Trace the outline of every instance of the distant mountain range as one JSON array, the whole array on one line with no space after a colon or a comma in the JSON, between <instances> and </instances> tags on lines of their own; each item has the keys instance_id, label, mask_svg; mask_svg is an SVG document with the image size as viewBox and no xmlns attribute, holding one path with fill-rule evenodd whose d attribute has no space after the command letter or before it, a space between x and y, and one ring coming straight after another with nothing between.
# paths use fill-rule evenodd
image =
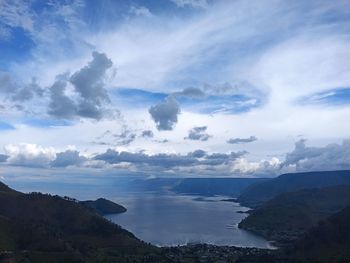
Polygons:
<instances>
[{"instance_id":1,"label":"distant mountain range","mask_svg":"<svg viewBox=\"0 0 350 263\"><path fill-rule=\"evenodd\" d=\"M250 186L243 191L238 198L238 200L242 205L250 207L257 207L261 205L265 202L280 194L288 192L294 192L300 190L314 188L320 188L339 185L350 185L350 171L323 171L321 172L293 173L280 175L276 178L257 183Z\"/></svg>"},{"instance_id":2,"label":"distant mountain range","mask_svg":"<svg viewBox=\"0 0 350 263\"><path fill-rule=\"evenodd\" d=\"M188 194L194 194L206 196L222 195L234 197L238 197L246 188L254 184L264 182L268 180L264 178L184 178L171 188L171 190L177 193Z\"/></svg>"}]
</instances>

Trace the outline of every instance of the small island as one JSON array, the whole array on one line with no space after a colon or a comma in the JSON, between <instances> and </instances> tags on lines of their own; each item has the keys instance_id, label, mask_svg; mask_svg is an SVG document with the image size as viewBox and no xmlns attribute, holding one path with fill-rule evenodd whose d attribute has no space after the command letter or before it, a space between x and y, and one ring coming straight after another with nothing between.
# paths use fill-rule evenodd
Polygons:
<instances>
[{"instance_id":1,"label":"small island","mask_svg":"<svg viewBox=\"0 0 350 263\"><path fill-rule=\"evenodd\" d=\"M93 201L93 200L82 201L78 202L85 207L95 212L100 215L123 213L127 211L127 209L123 206L106 199L102 198L97 199Z\"/></svg>"}]
</instances>

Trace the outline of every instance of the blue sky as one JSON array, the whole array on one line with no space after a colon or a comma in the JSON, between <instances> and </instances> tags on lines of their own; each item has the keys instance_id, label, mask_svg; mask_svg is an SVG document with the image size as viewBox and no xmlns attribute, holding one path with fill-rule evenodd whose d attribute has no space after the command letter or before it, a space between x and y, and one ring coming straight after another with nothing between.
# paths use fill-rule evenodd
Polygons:
<instances>
[{"instance_id":1,"label":"blue sky","mask_svg":"<svg viewBox=\"0 0 350 263\"><path fill-rule=\"evenodd\" d=\"M2 0L0 4L0 161L0 175L6 177L14 169L33 169L44 172L61 170L73 174L79 171L125 174L142 172L147 175L168 176L274 176L284 172L323 169L350 169L349 135L350 93L350 6L348 1L285 1L273 0L251 1L168 0L132 1L93 0L39 1Z\"/></svg>"}]
</instances>

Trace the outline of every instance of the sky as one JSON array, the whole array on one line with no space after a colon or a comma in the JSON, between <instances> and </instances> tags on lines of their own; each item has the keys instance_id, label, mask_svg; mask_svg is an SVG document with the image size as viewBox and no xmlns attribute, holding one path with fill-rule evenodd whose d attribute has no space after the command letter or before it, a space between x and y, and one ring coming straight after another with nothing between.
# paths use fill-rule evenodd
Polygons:
<instances>
[{"instance_id":1,"label":"sky","mask_svg":"<svg viewBox=\"0 0 350 263\"><path fill-rule=\"evenodd\" d=\"M258 0L254 1L224 0L59 0L0 0L0 177L4 179L17 176L43 176L65 174L74 179L77 175L142 175L147 177L176 176L192 176L272 177L286 172L350 169L350 4L349 0L321 1Z\"/></svg>"}]
</instances>

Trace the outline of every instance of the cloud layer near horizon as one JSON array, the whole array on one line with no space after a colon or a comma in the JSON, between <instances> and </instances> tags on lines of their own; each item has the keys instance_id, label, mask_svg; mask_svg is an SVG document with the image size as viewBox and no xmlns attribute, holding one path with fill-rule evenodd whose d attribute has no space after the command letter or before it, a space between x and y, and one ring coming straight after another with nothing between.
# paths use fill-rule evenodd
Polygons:
<instances>
[{"instance_id":1,"label":"cloud layer near horizon","mask_svg":"<svg viewBox=\"0 0 350 263\"><path fill-rule=\"evenodd\" d=\"M247 160L248 152L241 151L226 153L209 153L200 149L184 154L174 154L168 153L154 154L150 154L143 151L138 152L118 151L109 148L104 152L92 155L82 154L77 150L70 148L63 151L58 151L51 147L47 148L33 144L7 145L4 150L4 154L0 155L1 164L6 165L33 168L63 168L68 167L97 169L106 168L117 168L126 174L131 171L138 172L151 173L155 170L157 174L170 175L175 173L179 176L195 176L199 175L222 176L241 176L272 177L283 173L292 172L299 172L325 170L343 170L350 169L349 158L350 160L350 141L344 141L340 144L330 144L323 147L314 147L306 146L305 140L301 139L295 143L295 147L293 151L287 153L284 159L273 158L256 162L251 162Z\"/></svg>"}]
</instances>

